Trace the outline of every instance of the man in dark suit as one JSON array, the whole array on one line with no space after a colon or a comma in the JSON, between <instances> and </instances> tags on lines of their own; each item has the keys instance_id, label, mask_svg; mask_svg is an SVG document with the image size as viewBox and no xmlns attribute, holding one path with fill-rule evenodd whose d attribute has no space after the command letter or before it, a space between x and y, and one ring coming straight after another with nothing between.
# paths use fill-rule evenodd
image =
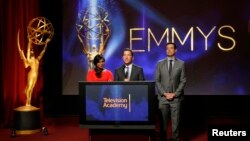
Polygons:
<instances>
[{"instance_id":1,"label":"man in dark suit","mask_svg":"<svg viewBox=\"0 0 250 141\"><path fill-rule=\"evenodd\" d=\"M179 141L179 129L180 113L181 101L183 100L184 88L184 87L186 83L186 78L184 62L181 60L175 57L175 56L177 49L176 45L173 43L167 43L166 48L166 50L167 58L161 60L157 63L155 75L156 86L158 94L159 104L159 108L161 112L162 116L161 131L161 140L167 141L166 140L166 132L168 120L170 115L171 115L172 127L172 140L175 141Z\"/></svg>"},{"instance_id":2,"label":"man in dark suit","mask_svg":"<svg viewBox=\"0 0 250 141\"><path fill-rule=\"evenodd\" d=\"M143 68L138 66L134 64L133 63L134 55L132 50L128 48L125 48L123 51L123 60L124 64L120 67L115 70L115 78L114 76L115 81L143 81L145 80L143 70Z\"/></svg>"}]
</instances>

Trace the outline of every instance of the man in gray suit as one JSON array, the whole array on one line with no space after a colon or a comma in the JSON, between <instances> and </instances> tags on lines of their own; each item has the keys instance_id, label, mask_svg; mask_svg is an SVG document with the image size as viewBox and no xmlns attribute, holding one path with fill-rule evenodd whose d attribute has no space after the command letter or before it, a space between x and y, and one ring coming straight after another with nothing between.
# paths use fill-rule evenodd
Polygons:
<instances>
[{"instance_id":1,"label":"man in gray suit","mask_svg":"<svg viewBox=\"0 0 250 141\"><path fill-rule=\"evenodd\" d=\"M133 63L134 55L132 50L128 48L125 48L123 51L123 60L124 64L120 67L115 70L115 78L114 76L115 81L143 81L145 80L143 70L144 69L134 64Z\"/></svg>"},{"instance_id":2,"label":"man in gray suit","mask_svg":"<svg viewBox=\"0 0 250 141\"><path fill-rule=\"evenodd\" d=\"M172 127L172 140L174 141L178 141L179 139L179 127L180 113L181 101L183 100L184 88L184 87L186 83L186 77L185 70L184 61L181 60L175 57L175 56L177 49L176 45L173 43L167 43L166 46L166 50L167 58L161 60L157 63L155 75L156 86L158 94L159 104L159 108L161 112L162 116L161 131L161 140L167 141L166 140L166 132L168 120L170 115L171 115Z\"/></svg>"}]
</instances>

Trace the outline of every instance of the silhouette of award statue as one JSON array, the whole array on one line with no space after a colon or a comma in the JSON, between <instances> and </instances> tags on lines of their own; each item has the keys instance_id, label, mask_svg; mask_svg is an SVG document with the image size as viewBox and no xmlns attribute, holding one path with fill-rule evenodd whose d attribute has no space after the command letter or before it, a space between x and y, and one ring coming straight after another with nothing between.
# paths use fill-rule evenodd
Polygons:
<instances>
[{"instance_id":1,"label":"silhouette of award statue","mask_svg":"<svg viewBox=\"0 0 250 141\"><path fill-rule=\"evenodd\" d=\"M19 32L18 30L17 39L17 44L19 53L22 60L24 64L25 68L30 68L28 73L27 76L27 83L24 92L26 96L26 101L25 106L17 107L19 108L14 109L14 126L16 133L25 134L29 134L37 132L41 131L40 130L40 109L31 105L31 102L33 91L37 81L39 73L39 63L43 56L47 48L47 45L51 40L54 34L54 30L52 25L50 21L43 17L38 17L31 20L27 28L28 36L28 43L26 51L26 55L24 54L24 50L21 48L19 40ZM42 47L41 51L40 51L36 57L35 53L35 47ZM36 51L38 50L37 48Z\"/></svg>"}]
</instances>

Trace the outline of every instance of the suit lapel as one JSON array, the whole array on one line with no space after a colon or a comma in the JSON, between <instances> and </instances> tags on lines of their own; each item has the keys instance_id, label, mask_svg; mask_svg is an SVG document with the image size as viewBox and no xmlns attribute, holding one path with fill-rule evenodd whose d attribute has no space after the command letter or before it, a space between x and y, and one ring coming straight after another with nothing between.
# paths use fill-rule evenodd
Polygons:
<instances>
[{"instance_id":1,"label":"suit lapel","mask_svg":"<svg viewBox=\"0 0 250 141\"><path fill-rule=\"evenodd\" d=\"M169 78L170 77L169 74L168 67L168 63L169 63L167 59L165 59L164 64L164 69L167 70L163 72L166 72L167 77Z\"/></svg>"},{"instance_id":2,"label":"suit lapel","mask_svg":"<svg viewBox=\"0 0 250 141\"><path fill-rule=\"evenodd\" d=\"M123 80L125 79L125 69L124 68L126 67L124 67L121 72L122 72Z\"/></svg>"},{"instance_id":3,"label":"suit lapel","mask_svg":"<svg viewBox=\"0 0 250 141\"><path fill-rule=\"evenodd\" d=\"M130 76L130 80L133 80L134 75L135 71L135 68L133 64L131 68L132 69L131 72Z\"/></svg>"},{"instance_id":4,"label":"suit lapel","mask_svg":"<svg viewBox=\"0 0 250 141\"><path fill-rule=\"evenodd\" d=\"M121 80L124 80L125 79L124 66L122 66L119 71Z\"/></svg>"},{"instance_id":5,"label":"suit lapel","mask_svg":"<svg viewBox=\"0 0 250 141\"><path fill-rule=\"evenodd\" d=\"M176 69L177 69L179 65L179 62L176 58L175 60L172 72L173 74L176 73Z\"/></svg>"}]
</instances>

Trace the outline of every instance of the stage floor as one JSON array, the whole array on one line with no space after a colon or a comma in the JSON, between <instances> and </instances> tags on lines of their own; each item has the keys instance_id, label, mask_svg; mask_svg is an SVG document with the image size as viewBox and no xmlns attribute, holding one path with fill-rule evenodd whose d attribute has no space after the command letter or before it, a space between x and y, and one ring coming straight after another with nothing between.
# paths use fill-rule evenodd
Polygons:
<instances>
[{"instance_id":1,"label":"stage floor","mask_svg":"<svg viewBox=\"0 0 250 141\"><path fill-rule=\"evenodd\" d=\"M11 137L11 130L8 128L0 129L0 141L90 141L89 133L89 129L80 128L79 123L79 116L62 116L58 117L43 118L42 125L48 127L48 135L46 136L41 132L28 135L16 135L16 137ZM250 125L250 120L247 118L242 118L236 117L232 118L224 117L212 117L205 120L199 120L187 122L185 119L182 125L181 132L181 141L208 141L208 127L211 125L220 125L218 126L225 125ZM126 131L125 133L119 132L121 133L113 133L103 129L97 132L91 136L91 141L101 141L105 140L114 141L129 141L133 140L142 141L148 141L149 139L147 135L140 134L136 134L137 131L135 130ZM157 121L155 131L153 131L154 136L149 140L154 141L159 141L159 124ZM169 135L171 132L170 127L167 131Z\"/></svg>"}]
</instances>

